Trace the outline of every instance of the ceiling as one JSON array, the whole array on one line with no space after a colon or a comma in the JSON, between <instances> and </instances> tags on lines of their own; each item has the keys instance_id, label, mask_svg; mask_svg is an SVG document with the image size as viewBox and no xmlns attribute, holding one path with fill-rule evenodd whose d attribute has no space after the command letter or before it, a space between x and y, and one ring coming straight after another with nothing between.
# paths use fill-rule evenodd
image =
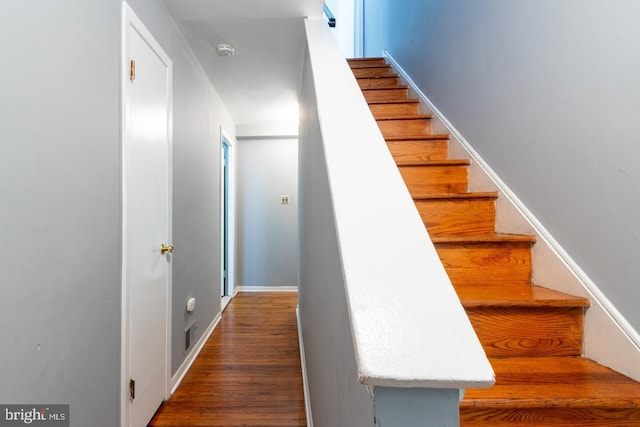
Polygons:
<instances>
[{"instance_id":1,"label":"ceiling","mask_svg":"<svg viewBox=\"0 0 640 427\"><path fill-rule=\"evenodd\" d=\"M220 95L238 126L289 125L298 121L298 93L301 81L305 36L303 18L307 16L318 16L322 14L323 0L163 0L177 23L204 70ZM216 51L219 43L230 43L235 49L235 56L221 58Z\"/></svg>"}]
</instances>

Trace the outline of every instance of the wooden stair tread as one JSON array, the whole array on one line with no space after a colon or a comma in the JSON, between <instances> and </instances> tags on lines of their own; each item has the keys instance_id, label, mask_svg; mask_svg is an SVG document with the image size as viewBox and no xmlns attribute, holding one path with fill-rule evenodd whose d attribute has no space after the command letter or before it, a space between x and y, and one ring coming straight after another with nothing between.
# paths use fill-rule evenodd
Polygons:
<instances>
[{"instance_id":1,"label":"wooden stair tread","mask_svg":"<svg viewBox=\"0 0 640 427\"><path fill-rule=\"evenodd\" d=\"M384 136L385 142L394 142L413 141L417 141L440 140L450 140L450 134L426 134L428 135L410 136Z\"/></svg>"},{"instance_id":2,"label":"wooden stair tread","mask_svg":"<svg viewBox=\"0 0 640 427\"><path fill-rule=\"evenodd\" d=\"M509 357L489 359L496 375L496 385L486 389L467 389L465 397L460 403L461 408L493 407L499 409L514 407L560 408L605 406L609 408L630 407L640 409L640 384L614 371L588 359L580 357Z\"/></svg>"},{"instance_id":3,"label":"wooden stair tread","mask_svg":"<svg viewBox=\"0 0 640 427\"><path fill-rule=\"evenodd\" d=\"M377 88L384 87L390 87L395 88L399 83L399 77L396 75L391 74L387 75L375 75L359 76L355 78L359 86L363 89Z\"/></svg>"},{"instance_id":4,"label":"wooden stair tread","mask_svg":"<svg viewBox=\"0 0 640 427\"><path fill-rule=\"evenodd\" d=\"M394 73L390 66L372 66L368 67L360 67L352 68L352 72L356 78L363 78L381 76L394 76L399 78L398 74Z\"/></svg>"},{"instance_id":5,"label":"wooden stair tread","mask_svg":"<svg viewBox=\"0 0 640 427\"><path fill-rule=\"evenodd\" d=\"M368 64L363 64L367 66L363 67L357 65L362 65L362 63L360 64L353 64L357 66L353 67L349 67L355 72L362 69L378 69L385 72L390 70L392 69L391 65L387 64L378 63ZM360 76L355 76L358 77Z\"/></svg>"},{"instance_id":6,"label":"wooden stair tread","mask_svg":"<svg viewBox=\"0 0 640 427\"><path fill-rule=\"evenodd\" d=\"M386 64L386 58L382 57L365 57L361 58L347 58L346 60L349 65L354 65L368 63L379 63Z\"/></svg>"},{"instance_id":7,"label":"wooden stair tread","mask_svg":"<svg viewBox=\"0 0 640 427\"><path fill-rule=\"evenodd\" d=\"M413 102L413 98L408 98L404 97L402 98L393 98L375 99L371 99L367 100L367 104L371 107L374 107L382 105L405 104L419 104L419 102ZM396 86L391 89L407 89L405 88ZM362 90L368 90L375 89L377 88L367 88ZM385 89L383 87L376 89Z\"/></svg>"},{"instance_id":8,"label":"wooden stair tread","mask_svg":"<svg viewBox=\"0 0 640 427\"><path fill-rule=\"evenodd\" d=\"M463 234L457 235L432 236L431 239L434 244L457 244L474 243L529 243L533 244L536 240L535 236L519 234L493 233L486 234L473 234L467 235Z\"/></svg>"},{"instance_id":9,"label":"wooden stair tread","mask_svg":"<svg viewBox=\"0 0 640 427\"><path fill-rule=\"evenodd\" d=\"M589 300L585 298L575 296L535 285L493 285L489 284L480 286L476 285L456 285L455 289L464 308L489 307L589 307Z\"/></svg>"},{"instance_id":10,"label":"wooden stair tread","mask_svg":"<svg viewBox=\"0 0 640 427\"><path fill-rule=\"evenodd\" d=\"M375 87L363 88L362 91L385 91L397 89L408 89L407 85L398 84L400 85L387 86L383 87ZM404 98L397 98L400 99L406 99Z\"/></svg>"},{"instance_id":11,"label":"wooden stair tread","mask_svg":"<svg viewBox=\"0 0 640 427\"><path fill-rule=\"evenodd\" d=\"M399 78L397 74L391 74L389 75L378 75L362 76L358 76L357 75L356 80L366 80L387 79L397 79Z\"/></svg>"},{"instance_id":12,"label":"wooden stair tread","mask_svg":"<svg viewBox=\"0 0 640 427\"><path fill-rule=\"evenodd\" d=\"M419 100L418 99L410 98L404 99L406 98L400 98L402 99L384 100L373 100L368 102L368 105L378 105L399 104L418 104Z\"/></svg>"},{"instance_id":13,"label":"wooden stair tread","mask_svg":"<svg viewBox=\"0 0 640 427\"><path fill-rule=\"evenodd\" d=\"M397 166L407 167L426 166L466 166L470 165L470 161L467 159L445 159L441 160L397 160L396 163Z\"/></svg>"},{"instance_id":14,"label":"wooden stair tread","mask_svg":"<svg viewBox=\"0 0 640 427\"><path fill-rule=\"evenodd\" d=\"M437 200L460 199L483 199L488 198L493 199L497 199L500 193L496 192L467 192L463 193L425 194L416 194L412 195L414 201L429 200Z\"/></svg>"},{"instance_id":15,"label":"wooden stair tread","mask_svg":"<svg viewBox=\"0 0 640 427\"><path fill-rule=\"evenodd\" d=\"M376 119L376 121L380 121L401 120L406 120L427 119L433 119L433 115L431 114L414 114L410 115L404 114L399 114L395 115L391 115Z\"/></svg>"},{"instance_id":16,"label":"wooden stair tread","mask_svg":"<svg viewBox=\"0 0 640 427\"><path fill-rule=\"evenodd\" d=\"M376 68L386 68L383 63L371 61L373 62L367 63L350 63L349 66L352 70L373 69Z\"/></svg>"}]
</instances>

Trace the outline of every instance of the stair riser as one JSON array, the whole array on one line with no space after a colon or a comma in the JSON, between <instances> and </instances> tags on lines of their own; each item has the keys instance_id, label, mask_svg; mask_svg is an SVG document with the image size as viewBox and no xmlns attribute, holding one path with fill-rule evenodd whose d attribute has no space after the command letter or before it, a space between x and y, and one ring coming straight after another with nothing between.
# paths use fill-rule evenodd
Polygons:
<instances>
[{"instance_id":1,"label":"stair riser","mask_svg":"<svg viewBox=\"0 0 640 427\"><path fill-rule=\"evenodd\" d=\"M428 230L430 235L474 234L490 233L495 230L495 199L491 198L481 198L477 199L452 199L418 200L415 203L423 221Z\"/></svg>"},{"instance_id":2,"label":"stair riser","mask_svg":"<svg viewBox=\"0 0 640 427\"><path fill-rule=\"evenodd\" d=\"M395 161L415 161L438 160L445 160L448 156L448 140L410 141L392 142L388 142L387 145Z\"/></svg>"},{"instance_id":3,"label":"stair riser","mask_svg":"<svg viewBox=\"0 0 640 427\"><path fill-rule=\"evenodd\" d=\"M400 83L398 77L394 76L389 76L385 77L378 77L362 78L356 79L361 89L375 88L390 87L396 86Z\"/></svg>"},{"instance_id":4,"label":"stair riser","mask_svg":"<svg viewBox=\"0 0 640 427\"><path fill-rule=\"evenodd\" d=\"M436 243L435 247L446 270L453 284L481 284L489 282L496 284L530 284L532 271L531 254L531 244L521 243L484 243L480 244L464 243Z\"/></svg>"},{"instance_id":5,"label":"stair riser","mask_svg":"<svg viewBox=\"0 0 640 427\"><path fill-rule=\"evenodd\" d=\"M577 426L600 427L640 427L640 410L629 408L594 407L570 408L502 408L460 407L460 427L486 426L497 427L573 427Z\"/></svg>"},{"instance_id":6,"label":"stair riser","mask_svg":"<svg viewBox=\"0 0 640 427\"><path fill-rule=\"evenodd\" d=\"M404 88L395 88L393 89L366 89L362 91L365 98L367 102L376 101L382 101L402 99L408 99L408 89Z\"/></svg>"},{"instance_id":7,"label":"stair riser","mask_svg":"<svg viewBox=\"0 0 640 427\"><path fill-rule=\"evenodd\" d=\"M467 189L467 180L468 172L466 166L400 166L399 170L410 193L414 195L421 194L443 194L459 192L465 192Z\"/></svg>"},{"instance_id":8,"label":"stair riser","mask_svg":"<svg viewBox=\"0 0 640 427\"><path fill-rule=\"evenodd\" d=\"M407 115L415 115L419 114L419 107L418 103L398 103L396 104L373 104L369 105L371 111L376 119L396 116Z\"/></svg>"},{"instance_id":9,"label":"stair riser","mask_svg":"<svg viewBox=\"0 0 640 427\"><path fill-rule=\"evenodd\" d=\"M364 77L368 77L389 76L394 75L392 71L391 67L369 67L365 68L356 68L352 70L356 78Z\"/></svg>"},{"instance_id":10,"label":"stair riser","mask_svg":"<svg viewBox=\"0 0 640 427\"><path fill-rule=\"evenodd\" d=\"M582 337L584 310L580 307L575 308L569 307L556 308L550 307L475 307L467 309L467 314L486 352L488 357L522 357L545 356L580 356L582 352Z\"/></svg>"},{"instance_id":11,"label":"stair riser","mask_svg":"<svg viewBox=\"0 0 640 427\"><path fill-rule=\"evenodd\" d=\"M410 120L378 120L377 122L381 131L385 137L412 137L431 134L431 119L412 119Z\"/></svg>"}]
</instances>

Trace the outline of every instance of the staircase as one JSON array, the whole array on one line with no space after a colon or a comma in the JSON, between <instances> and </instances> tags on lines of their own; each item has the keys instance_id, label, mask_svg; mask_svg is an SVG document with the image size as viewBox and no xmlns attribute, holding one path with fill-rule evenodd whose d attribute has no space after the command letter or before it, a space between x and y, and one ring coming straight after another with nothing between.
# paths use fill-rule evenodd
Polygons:
<instances>
[{"instance_id":1,"label":"staircase","mask_svg":"<svg viewBox=\"0 0 640 427\"><path fill-rule=\"evenodd\" d=\"M349 59L350 66L359 84L448 274L490 360L496 375L496 383L492 388L467 390L460 407L461 426L640 426L640 384L582 356L584 314L589 305L589 300L537 286L532 283L532 247L535 243L535 236L497 233L495 229L496 192L468 192L468 159L448 159L448 135L431 133L432 116L419 113L419 100L409 98L409 92L383 58Z\"/></svg>"}]
</instances>

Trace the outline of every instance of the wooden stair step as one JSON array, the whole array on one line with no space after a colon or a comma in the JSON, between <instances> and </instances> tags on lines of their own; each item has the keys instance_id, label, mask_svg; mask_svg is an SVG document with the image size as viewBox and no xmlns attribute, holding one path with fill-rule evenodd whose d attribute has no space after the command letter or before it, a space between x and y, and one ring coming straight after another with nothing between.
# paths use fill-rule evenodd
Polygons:
<instances>
[{"instance_id":1,"label":"wooden stair step","mask_svg":"<svg viewBox=\"0 0 640 427\"><path fill-rule=\"evenodd\" d=\"M436 194L432 195L413 195L414 202L423 221L431 236L459 234L487 234L495 231L495 219L497 192L473 192L469 193Z\"/></svg>"},{"instance_id":2,"label":"wooden stair step","mask_svg":"<svg viewBox=\"0 0 640 427\"><path fill-rule=\"evenodd\" d=\"M450 140L450 134L427 134L429 135L411 136L383 136L387 142L396 142L417 141L442 140Z\"/></svg>"},{"instance_id":3,"label":"wooden stair step","mask_svg":"<svg viewBox=\"0 0 640 427\"><path fill-rule=\"evenodd\" d=\"M591 302L586 298L576 296L536 285L502 285L488 284L484 286L466 285L460 285L455 287L457 293L462 303L465 308L493 307L497 306L506 307L519 307L524 308L545 307L562 308L573 307L588 308Z\"/></svg>"},{"instance_id":4,"label":"wooden stair step","mask_svg":"<svg viewBox=\"0 0 640 427\"><path fill-rule=\"evenodd\" d=\"M373 57L369 58L350 58L346 60L350 68L354 69L355 68L377 67L386 65L386 60L382 57Z\"/></svg>"},{"instance_id":5,"label":"wooden stair step","mask_svg":"<svg viewBox=\"0 0 640 427\"><path fill-rule=\"evenodd\" d=\"M507 358L494 358L490 360L496 375L496 385L486 389L468 389L460 405L460 426L465 427L475 426L514 427L552 426L556 427L593 426L640 426L640 384L612 370L585 358L575 357L511 357Z\"/></svg>"},{"instance_id":6,"label":"wooden stair step","mask_svg":"<svg viewBox=\"0 0 640 427\"><path fill-rule=\"evenodd\" d=\"M419 104L419 99L413 98L399 98L401 99L382 100L372 101L368 103L369 107L371 107L377 105L392 104L396 103L415 104Z\"/></svg>"},{"instance_id":7,"label":"wooden stair step","mask_svg":"<svg viewBox=\"0 0 640 427\"><path fill-rule=\"evenodd\" d=\"M400 116L419 115L419 100L408 98L406 99L387 100L373 101L368 103L371 111L375 118L378 119L388 117Z\"/></svg>"},{"instance_id":8,"label":"wooden stair step","mask_svg":"<svg viewBox=\"0 0 640 427\"><path fill-rule=\"evenodd\" d=\"M412 115L401 115L389 116L377 119L376 120L379 127L383 135L388 136L413 137L423 135L430 134L431 130L432 115L422 114L416 114Z\"/></svg>"},{"instance_id":9,"label":"wooden stair step","mask_svg":"<svg viewBox=\"0 0 640 427\"><path fill-rule=\"evenodd\" d=\"M399 82L399 77L396 75L389 75L387 76L379 76L359 77L356 79L358 84L361 89L373 88L386 87L394 87L398 86Z\"/></svg>"},{"instance_id":10,"label":"wooden stair step","mask_svg":"<svg viewBox=\"0 0 640 427\"><path fill-rule=\"evenodd\" d=\"M467 192L468 165L471 163L467 160L438 160L422 161L411 159L399 159L396 163L407 187L411 194L438 193L450 193Z\"/></svg>"},{"instance_id":11,"label":"wooden stair step","mask_svg":"<svg viewBox=\"0 0 640 427\"><path fill-rule=\"evenodd\" d=\"M493 284L530 284L532 272L531 248L535 241L535 237L526 235L493 233L491 234L432 236L431 239L434 244L443 265L454 285L461 285L470 284L475 285L492 283Z\"/></svg>"},{"instance_id":12,"label":"wooden stair step","mask_svg":"<svg viewBox=\"0 0 640 427\"><path fill-rule=\"evenodd\" d=\"M499 243L510 243L530 245L536 242L536 237L531 235L500 233L486 233L488 234L468 235L455 235L437 236L432 238L433 243L446 244L466 244L479 245Z\"/></svg>"},{"instance_id":13,"label":"wooden stair step","mask_svg":"<svg viewBox=\"0 0 640 427\"><path fill-rule=\"evenodd\" d=\"M426 161L412 160L404 160L396 163L398 167L427 167L450 166L466 166L470 165L470 161L467 159L445 159L441 160Z\"/></svg>"},{"instance_id":14,"label":"wooden stair step","mask_svg":"<svg viewBox=\"0 0 640 427\"><path fill-rule=\"evenodd\" d=\"M367 102L377 101L384 100L392 100L407 99L409 95L408 86L404 85L399 85L391 87L373 88L362 89L362 92Z\"/></svg>"},{"instance_id":15,"label":"wooden stair step","mask_svg":"<svg viewBox=\"0 0 640 427\"><path fill-rule=\"evenodd\" d=\"M393 157L396 162L416 162L423 161L444 160L448 158L448 147L449 139L448 135L437 135L441 138L430 138L435 135L429 135L428 137L423 137L407 139L405 138L394 140L386 139L388 147Z\"/></svg>"},{"instance_id":16,"label":"wooden stair step","mask_svg":"<svg viewBox=\"0 0 640 427\"><path fill-rule=\"evenodd\" d=\"M382 97L379 99L367 100L368 105L370 106L377 103L395 103L412 102L414 98L410 98L407 96L401 96L397 97L387 97L389 98ZM382 91L389 88L371 88L369 89L363 89L363 91L373 91L377 90ZM402 85L398 85L397 89L398 88L402 88Z\"/></svg>"},{"instance_id":17,"label":"wooden stair step","mask_svg":"<svg viewBox=\"0 0 640 427\"><path fill-rule=\"evenodd\" d=\"M390 75L394 75L394 74L390 65L376 65L372 66L356 68L352 68L352 72L356 78L362 77L385 76Z\"/></svg>"},{"instance_id":18,"label":"wooden stair step","mask_svg":"<svg viewBox=\"0 0 640 427\"><path fill-rule=\"evenodd\" d=\"M455 289L486 352L489 357L572 356L579 356L582 352L584 317L584 309L589 306L589 300L533 285L495 285L491 284L486 286L458 285Z\"/></svg>"}]
</instances>

